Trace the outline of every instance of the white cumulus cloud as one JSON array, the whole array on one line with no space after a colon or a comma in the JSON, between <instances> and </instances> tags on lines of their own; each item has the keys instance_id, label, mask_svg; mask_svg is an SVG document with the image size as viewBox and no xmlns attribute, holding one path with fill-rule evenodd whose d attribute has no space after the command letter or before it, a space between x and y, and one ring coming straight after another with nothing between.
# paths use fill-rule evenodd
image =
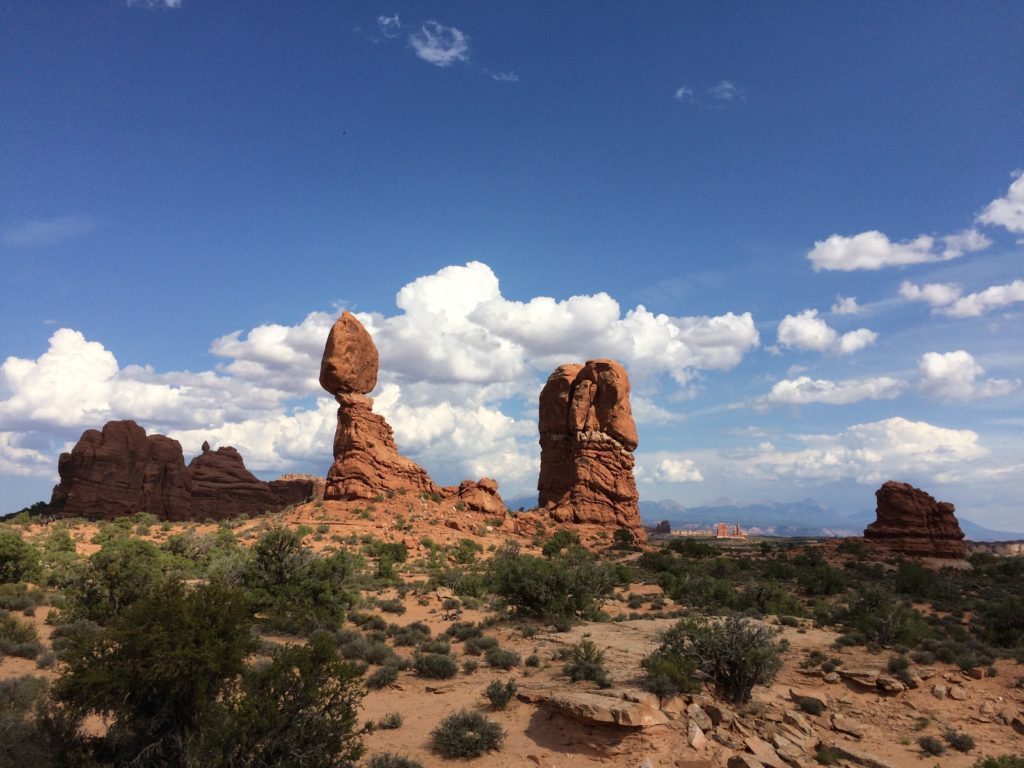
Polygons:
<instances>
[{"instance_id":1,"label":"white cumulus cloud","mask_svg":"<svg viewBox=\"0 0 1024 768\"><path fill-rule=\"evenodd\" d=\"M651 478L654 482L673 483L702 482L704 478L692 459L673 459L665 458L658 463L651 474Z\"/></svg>"},{"instance_id":2,"label":"white cumulus cloud","mask_svg":"<svg viewBox=\"0 0 1024 768\"><path fill-rule=\"evenodd\" d=\"M963 318L980 316L990 310L1002 308L1011 304L1024 301L1024 280L1015 280L1007 284L992 286L981 291L963 295L961 287L953 283L916 285L907 281L901 284L900 295L909 300L927 302L935 311L952 317Z\"/></svg>"},{"instance_id":3,"label":"white cumulus cloud","mask_svg":"<svg viewBox=\"0 0 1024 768\"><path fill-rule=\"evenodd\" d=\"M831 313L842 315L856 314L862 311L861 307L858 303L856 297L845 297L837 294L836 301L831 308Z\"/></svg>"},{"instance_id":4,"label":"white cumulus cloud","mask_svg":"<svg viewBox=\"0 0 1024 768\"><path fill-rule=\"evenodd\" d=\"M770 392L757 400L759 405L800 405L814 403L842 405L858 402L867 399L891 399L900 395L906 387L906 381L890 377L880 377L832 381L801 376L795 379L786 379L775 383Z\"/></svg>"},{"instance_id":5,"label":"white cumulus cloud","mask_svg":"<svg viewBox=\"0 0 1024 768\"><path fill-rule=\"evenodd\" d=\"M971 400L1008 394L1018 388L1020 382L1001 379L978 380L984 375L985 371L976 361L972 355L962 349L947 353L927 352L919 359L919 367L922 377L920 385L925 392L941 398L955 400Z\"/></svg>"},{"instance_id":6,"label":"white cumulus cloud","mask_svg":"<svg viewBox=\"0 0 1024 768\"><path fill-rule=\"evenodd\" d=\"M779 325L777 331L777 337L780 344L788 348L808 351L829 352L840 355L847 355L858 351L873 343L877 338L877 333L865 328L857 329L841 335L818 316L817 309L806 309L796 315L786 315Z\"/></svg>"},{"instance_id":7,"label":"white cumulus cloud","mask_svg":"<svg viewBox=\"0 0 1024 768\"><path fill-rule=\"evenodd\" d=\"M850 236L834 234L823 241L816 241L814 248L806 254L815 271L824 270L852 271L857 270L875 270L887 267L944 261L957 258L968 252L981 250L992 244L989 239L972 228L940 239L925 235L903 242L893 242L883 233L873 230Z\"/></svg>"},{"instance_id":8,"label":"white cumulus cloud","mask_svg":"<svg viewBox=\"0 0 1024 768\"><path fill-rule=\"evenodd\" d=\"M902 281L899 292L902 297L911 301L922 301L934 307L945 306L955 301L961 294L961 288L955 283L937 283L917 285L908 281Z\"/></svg>"},{"instance_id":9,"label":"white cumulus cloud","mask_svg":"<svg viewBox=\"0 0 1024 768\"><path fill-rule=\"evenodd\" d=\"M426 21L421 26L420 30L409 35L409 42L418 57L430 63L440 67L447 67L453 64L469 60L469 39L462 31L454 27L445 26L435 21Z\"/></svg>"},{"instance_id":10,"label":"white cumulus cloud","mask_svg":"<svg viewBox=\"0 0 1024 768\"><path fill-rule=\"evenodd\" d=\"M1024 233L1024 174L1017 172L1015 180L1011 184L1007 193L1004 197L993 200L977 218L980 223L1003 227L1013 233Z\"/></svg>"},{"instance_id":11,"label":"white cumulus cloud","mask_svg":"<svg viewBox=\"0 0 1024 768\"><path fill-rule=\"evenodd\" d=\"M979 435L972 430L947 428L899 417L894 417L875 422L854 425L837 434L805 434L792 437L804 446L794 450L783 450L769 444L760 446L744 455L736 455L733 459L751 475L764 479L781 479L823 481L849 479L872 484L895 478L932 475L984 457L989 453L979 442Z\"/></svg>"}]
</instances>

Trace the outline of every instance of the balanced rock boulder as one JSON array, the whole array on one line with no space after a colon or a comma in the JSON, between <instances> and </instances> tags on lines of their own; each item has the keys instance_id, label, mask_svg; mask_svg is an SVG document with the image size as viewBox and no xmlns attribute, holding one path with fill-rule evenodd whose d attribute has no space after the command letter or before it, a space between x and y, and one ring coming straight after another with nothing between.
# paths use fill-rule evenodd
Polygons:
<instances>
[{"instance_id":1,"label":"balanced rock boulder","mask_svg":"<svg viewBox=\"0 0 1024 768\"><path fill-rule=\"evenodd\" d=\"M947 502L940 502L927 493L908 484L889 480L876 491L876 520L863 531L865 539L907 556L952 559L962 559L966 557L966 548L963 541L964 535L956 518L954 505Z\"/></svg>"},{"instance_id":2,"label":"balanced rock boulder","mask_svg":"<svg viewBox=\"0 0 1024 768\"><path fill-rule=\"evenodd\" d=\"M595 359L583 365L571 364L559 366L549 377L540 395L539 408L539 427L541 451L541 467L538 481L539 503L558 521L628 528L642 541L646 538L639 512L639 500L633 474L634 462L633 453L639 442L629 400L630 386L625 368L613 359Z\"/></svg>"},{"instance_id":3,"label":"balanced rock boulder","mask_svg":"<svg viewBox=\"0 0 1024 768\"><path fill-rule=\"evenodd\" d=\"M163 519L181 520L190 518L192 483L178 442L162 435L148 435L135 421L109 421L100 431L92 429L85 431L70 453L62 453L57 464L60 483L54 488L50 506L62 516L108 520L142 511L149 512Z\"/></svg>"},{"instance_id":4,"label":"balanced rock boulder","mask_svg":"<svg viewBox=\"0 0 1024 768\"><path fill-rule=\"evenodd\" d=\"M369 334L353 314L346 312L335 323L327 339L321 365L320 383L339 403L338 422L333 445L334 461L328 473L324 498L330 500L370 500L389 492L410 492L442 495L442 489L436 485L422 468L398 452L390 425L379 415L372 411L373 400L366 395L375 386L378 370L378 352Z\"/></svg>"}]
</instances>

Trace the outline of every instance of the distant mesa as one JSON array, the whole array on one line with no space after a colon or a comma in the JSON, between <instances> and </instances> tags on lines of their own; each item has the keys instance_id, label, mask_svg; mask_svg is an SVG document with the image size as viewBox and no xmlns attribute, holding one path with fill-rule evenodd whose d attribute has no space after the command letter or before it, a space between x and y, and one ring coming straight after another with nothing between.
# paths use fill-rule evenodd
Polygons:
<instances>
[{"instance_id":1,"label":"distant mesa","mask_svg":"<svg viewBox=\"0 0 1024 768\"><path fill-rule=\"evenodd\" d=\"M902 482L887 481L876 492L876 520L865 528L864 535L866 540L907 556L928 558L963 559L967 556L963 532L955 515L954 505L948 502L940 502L924 491Z\"/></svg>"},{"instance_id":2,"label":"distant mesa","mask_svg":"<svg viewBox=\"0 0 1024 768\"><path fill-rule=\"evenodd\" d=\"M135 421L109 421L101 430L86 430L71 452L62 454L58 463L60 482L53 491L49 507L61 516L108 520L140 512L149 512L161 519L173 521L219 519L279 510L287 506L304 501L316 492L316 478L294 475L269 483L259 480L246 469L241 455L232 447L223 447L211 452L208 442L203 443L203 452L186 467L181 446L177 441L159 434L149 435Z\"/></svg>"},{"instance_id":3,"label":"distant mesa","mask_svg":"<svg viewBox=\"0 0 1024 768\"><path fill-rule=\"evenodd\" d=\"M624 367L615 360L595 359L585 363L561 365L552 372L539 397L539 431L541 450L541 465L538 483L538 505L557 521L627 528L640 540L646 540L646 535L639 512L639 498L633 474L634 462L633 453L639 442L630 404L630 384Z\"/></svg>"}]
</instances>

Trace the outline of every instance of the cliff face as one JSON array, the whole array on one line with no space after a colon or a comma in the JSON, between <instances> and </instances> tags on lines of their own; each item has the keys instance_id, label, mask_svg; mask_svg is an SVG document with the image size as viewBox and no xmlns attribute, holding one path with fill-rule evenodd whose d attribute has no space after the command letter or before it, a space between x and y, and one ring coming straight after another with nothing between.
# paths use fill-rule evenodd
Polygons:
<instances>
[{"instance_id":1,"label":"cliff face","mask_svg":"<svg viewBox=\"0 0 1024 768\"><path fill-rule=\"evenodd\" d=\"M927 493L908 484L889 480L876 491L876 520L865 529L864 535L867 540L908 556L955 559L962 559L966 557L963 533L956 518L954 505L947 502L939 502Z\"/></svg>"}]
</instances>

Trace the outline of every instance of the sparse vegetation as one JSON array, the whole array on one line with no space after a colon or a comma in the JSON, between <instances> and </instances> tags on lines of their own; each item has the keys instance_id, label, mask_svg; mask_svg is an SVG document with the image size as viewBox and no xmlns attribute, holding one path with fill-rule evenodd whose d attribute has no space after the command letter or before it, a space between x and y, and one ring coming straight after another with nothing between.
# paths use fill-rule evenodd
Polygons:
<instances>
[{"instance_id":1,"label":"sparse vegetation","mask_svg":"<svg viewBox=\"0 0 1024 768\"><path fill-rule=\"evenodd\" d=\"M478 757L489 751L500 750L504 739L504 733L500 726L479 713L462 710L445 718L431 733L431 748L445 758L469 758Z\"/></svg>"},{"instance_id":2,"label":"sparse vegetation","mask_svg":"<svg viewBox=\"0 0 1024 768\"><path fill-rule=\"evenodd\" d=\"M499 680L495 679L485 689L484 694L495 710L504 710L515 695L518 689L516 682L512 678L503 683Z\"/></svg>"},{"instance_id":3,"label":"sparse vegetation","mask_svg":"<svg viewBox=\"0 0 1024 768\"><path fill-rule=\"evenodd\" d=\"M584 681L593 681L602 688L610 687L611 683L604 665L604 654L589 638L585 638L570 648L567 661L562 670L573 682Z\"/></svg>"}]
</instances>

